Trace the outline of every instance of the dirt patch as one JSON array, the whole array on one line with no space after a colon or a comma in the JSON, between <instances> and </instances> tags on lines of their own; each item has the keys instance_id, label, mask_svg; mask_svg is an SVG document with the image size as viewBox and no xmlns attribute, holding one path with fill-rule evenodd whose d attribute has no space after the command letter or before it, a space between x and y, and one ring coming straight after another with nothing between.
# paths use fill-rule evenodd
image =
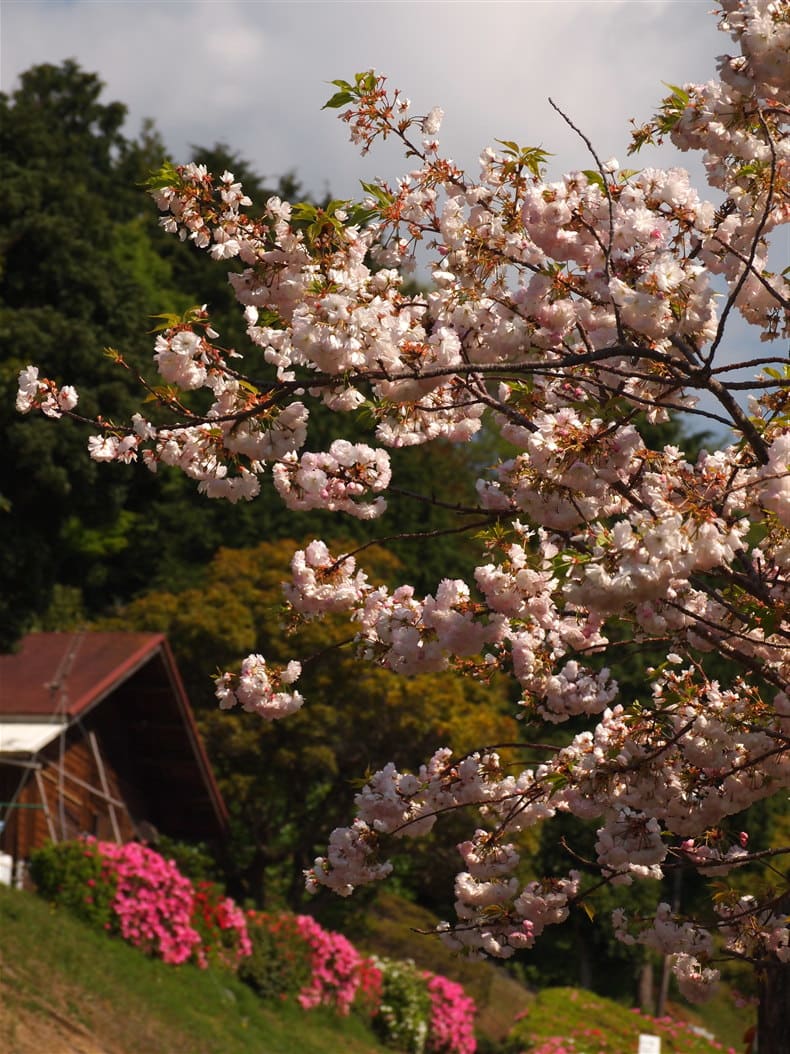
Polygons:
<instances>
[{"instance_id":1,"label":"dirt patch","mask_svg":"<svg viewBox=\"0 0 790 1054\"><path fill-rule=\"evenodd\" d=\"M79 1000L85 997L78 990L57 982L53 977L41 978L41 986L37 985L35 978L12 966L6 959L0 958L0 1048L7 1054L125 1054L124 1048L106 1042L79 1020L88 1008L80 1005ZM112 1014L112 1008L95 1002L89 1009L91 1020ZM46 1002L41 990L46 989Z\"/></svg>"}]
</instances>

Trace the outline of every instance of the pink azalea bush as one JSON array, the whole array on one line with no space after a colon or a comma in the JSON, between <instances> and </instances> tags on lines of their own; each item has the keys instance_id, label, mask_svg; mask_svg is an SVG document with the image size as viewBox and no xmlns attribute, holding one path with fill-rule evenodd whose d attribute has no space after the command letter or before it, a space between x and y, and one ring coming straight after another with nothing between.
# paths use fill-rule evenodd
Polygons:
<instances>
[{"instance_id":1,"label":"pink azalea bush","mask_svg":"<svg viewBox=\"0 0 790 1054\"><path fill-rule=\"evenodd\" d=\"M85 838L47 846L33 854L32 873L40 893L52 901L67 907L91 924L118 934L135 947L170 964L180 964L191 960L204 969L211 963L235 970L240 960L252 952L244 914L232 900L207 883L200 883L197 890L172 861L144 845L132 842L121 845Z\"/></svg>"},{"instance_id":2,"label":"pink azalea bush","mask_svg":"<svg viewBox=\"0 0 790 1054\"><path fill-rule=\"evenodd\" d=\"M323 928L312 916L243 911L212 882L193 884L171 860L140 843L115 844L88 838L45 847L34 855L33 870L41 894L76 911L87 921L119 935L138 949L169 964L193 963L202 968L217 966L234 971L263 998L295 996L304 1010L325 1005L346 1016L353 1007L368 1018L378 1017L386 1039L401 1039L416 1054L474 1054L476 1046L473 1030L475 1004L460 985L440 975L417 970L412 963L399 963L363 957L344 935Z\"/></svg>"},{"instance_id":3,"label":"pink azalea bush","mask_svg":"<svg viewBox=\"0 0 790 1054\"><path fill-rule=\"evenodd\" d=\"M477 1046L474 1034L474 1017L477 1009L474 1000L466 994L462 986L441 975L425 972L426 981L431 1003L427 1048L433 1054L474 1054Z\"/></svg>"},{"instance_id":4,"label":"pink azalea bush","mask_svg":"<svg viewBox=\"0 0 790 1054\"><path fill-rule=\"evenodd\" d=\"M191 881L181 874L173 862L165 860L161 855L141 844L132 842L121 845L104 842L95 842L98 852L109 864L117 879L116 893L112 905L118 929L122 937L134 946L170 964L181 964L192 958L201 942L201 936L192 925L194 893Z\"/></svg>"},{"instance_id":5,"label":"pink azalea bush","mask_svg":"<svg viewBox=\"0 0 790 1054\"><path fill-rule=\"evenodd\" d=\"M312 916L301 915L296 918L299 933L310 948L312 973L309 983L303 987L298 996L298 1001L303 1008L307 1009L322 1005L334 1006L341 1014L347 1015L358 994L367 1005L376 1004L381 985L381 974L371 962L362 957L353 945L341 934L325 930Z\"/></svg>"}]
</instances>

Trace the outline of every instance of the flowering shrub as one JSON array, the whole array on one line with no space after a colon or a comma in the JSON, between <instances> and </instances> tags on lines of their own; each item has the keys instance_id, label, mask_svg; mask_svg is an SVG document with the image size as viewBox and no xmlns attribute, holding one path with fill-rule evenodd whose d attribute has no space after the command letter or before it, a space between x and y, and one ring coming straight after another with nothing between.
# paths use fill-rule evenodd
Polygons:
<instances>
[{"instance_id":1,"label":"flowering shrub","mask_svg":"<svg viewBox=\"0 0 790 1054\"><path fill-rule=\"evenodd\" d=\"M549 1038L542 1042L539 1046L532 1049L531 1054L576 1054L577 1048L573 1039L565 1039L555 1036Z\"/></svg>"},{"instance_id":2,"label":"flowering shrub","mask_svg":"<svg viewBox=\"0 0 790 1054\"><path fill-rule=\"evenodd\" d=\"M425 982L425 975L417 969L412 961L397 961L386 959L375 959L382 976L382 995L378 1014L374 1020L374 1027L386 1043L408 1054L424 1054L429 1035L429 1024L433 1010L432 999Z\"/></svg>"},{"instance_id":3,"label":"flowering shrub","mask_svg":"<svg viewBox=\"0 0 790 1054\"><path fill-rule=\"evenodd\" d=\"M90 924L118 934L134 946L170 964L184 963L193 957L202 966L207 965L207 949L201 949L201 934L191 925L196 896L192 883L181 874L173 862L165 860L160 854L139 843L118 844L87 839L48 845L31 855L31 872L41 895L69 908ZM244 947L232 901L221 902L217 899L216 911L204 912L215 920L205 929L209 935L215 926L225 931L230 925L239 936L233 938L239 949Z\"/></svg>"},{"instance_id":4,"label":"flowering shrub","mask_svg":"<svg viewBox=\"0 0 790 1054\"><path fill-rule=\"evenodd\" d=\"M194 888L191 923L201 938L201 943L194 948L193 958L202 969L211 963L236 972L241 961L253 954L245 913L213 883L202 881Z\"/></svg>"},{"instance_id":5,"label":"flowering shrub","mask_svg":"<svg viewBox=\"0 0 790 1054\"><path fill-rule=\"evenodd\" d=\"M475 1005L460 985L441 976L418 971L414 964L363 957L343 935L325 929L311 916L243 911L213 883L203 881L194 886L172 862L138 842L119 845L87 839L49 845L33 854L30 868L41 894L67 906L86 921L119 935L136 947L172 965L192 961L203 969L212 966L238 971L239 977L263 998L295 996L304 1010L326 1004L345 1016L352 1007L373 1020L385 1041L411 1054L474 1054L476 1045L472 1030Z\"/></svg>"},{"instance_id":6,"label":"flowering shrub","mask_svg":"<svg viewBox=\"0 0 790 1054\"><path fill-rule=\"evenodd\" d=\"M367 1004L375 1000L379 986L378 969L368 960L363 959L351 943L341 934L325 930L311 916L299 915L296 920L300 934L311 950L311 977L309 982L300 992L298 998L300 1005L306 1009L321 1005L333 1006L342 1014L347 1014L359 992Z\"/></svg>"},{"instance_id":7,"label":"flowering shrub","mask_svg":"<svg viewBox=\"0 0 790 1054\"><path fill-rule=\"evenodd\" d=\"M275 915L250 910L247 914L248 932L251 944L251 954L239 964L239 978L252 988L262 999L283 998L297 995L309 984L312 974L312 951L302 935L296 917L288 914Z\"/></svg>"},{"instance_id":8,"label":"flowering shrub","mask_svg":"<svg viewBox=\"0 0 790 1054\"><path fill-rule=\"evenodd\" d=\"M202 939L192 926L193 889L190 881L181 874L172 862L166 860L156 852L138 843L116 844L96 841L96 848L115 874L117 885L112 907L116 918L115 924L122 937L136 947L171 964L183 963L190 959Z\"/></svg>"},{"instance_id":9,"label":"flowering shrub","mask_svg":"<svg viewBox=\"0 0 790 1054\"><path fill-rule=\"evenodd\" d=\"M113 916L112 908L117 889L116 877L95 845L80 840L56 844L50 843L32 852L30 859L30 872L40 895L50 901L67 908L84 921L98 928L106 928L110 926Z\"/></svg>"},{"instance_id":10,"label":"flowering shrub","mask_svg":"<svg viewBox=\"0 0 790 1054\"><path fill-rule=\"evenodd\" d=\"M426 973L427 987L431 1003L431 1011L427 1049L434 1054L474 1054L477 1045L474 1035L473 1025L476 1007L473 999L466 994L462 986L441 975Z\"/></svg>"},{"instance_id":11,"label":"flowering shrub","mask_svg":"<svg viewBox=\"0 0 790 1054\"><path fill-rule=\"evenodd\" d=\"M358 970L358 986L353 1009L364 1017L373 1018L378 1014L381 1003L383 978L374 958L366 957L360 959Z\"/></svg>"}]
</instances>

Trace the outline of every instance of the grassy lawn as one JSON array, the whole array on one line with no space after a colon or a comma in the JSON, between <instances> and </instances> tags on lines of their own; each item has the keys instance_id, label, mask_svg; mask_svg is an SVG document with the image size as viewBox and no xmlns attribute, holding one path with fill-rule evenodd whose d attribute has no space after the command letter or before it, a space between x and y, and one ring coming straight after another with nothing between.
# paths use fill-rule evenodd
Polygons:
<instances>
[{"instance_id":1,"label":"grassy lawn","mask_svg":"<svg viewBox=\"0 0 790 1054\"><path fill-rule=\"evenodd\" d=\"M541 1054L637 1054L639 1033L660 1036L662 1054L711 1054L724 1051L742 1051L743 1027L737 1026L728 1046L708 1039L696 1033L690 1021L667 1017L656 1019L584 990L569 988L549 988L539 992L530 1008L517 1024L511 1040L513 1051L541 1050ZM563 1041L552 1044L548 1042L553 1037Z\"/></svg>"},{"instance_id":2,"label":"grassy lawn","mask_svg":"<svg viewBox=\"0 0 790 1054\"><path fill-rule=\"evenodd\" d=\"M188 966L174 967L149 958L122 942L95 931L31 894L0 887L0 1050L5 1054L190 1054L379 1054L385 1052L363 1020L353 1014L343 1019L326 1008L306 1012L292 1002L265 1004L230 974ZM427 922L421 909L386 895L365 917L365 934L359 943L396 958L425 958L420 965L460 979L481 1005L481 1029L487 1051L500 1050L513 1054L539 1049L542 1054L636 1054L640 1032L661 1036L661 1054L702 1054L743 1049L742 1036L753 1014L736 1010L724 996L695 1016L681 1007L671 1019L654 1020L585 990L570 988L545 989L533 995L490 964L458 960L436 942L413 934ZM716 1032L723 1042L712 1042L695 1033L690 1022L686 1017ZM510 1039L505 1038L514 1020L518 1019Z\"/></svg>"},{"instance_id":3,"label":"grassy lawn","mask_svg":"<svg viewBox=\"0 0 790 1054\"><path fill-rule=\"evenodd\" d=\"M35 896L0 886L0 1049L10 1054L54 1054L75 1050L100 1050L120 1054L323 1054L337 1050L349 1054L376 1054L384 1050L359 1018L342 1018L327 1009L305 1011L292 1003L266 1005L231 975L190 966L174 967L148 958L123 942L93 931L62 910L55 910Z\"/></svg>"}]
</instances>

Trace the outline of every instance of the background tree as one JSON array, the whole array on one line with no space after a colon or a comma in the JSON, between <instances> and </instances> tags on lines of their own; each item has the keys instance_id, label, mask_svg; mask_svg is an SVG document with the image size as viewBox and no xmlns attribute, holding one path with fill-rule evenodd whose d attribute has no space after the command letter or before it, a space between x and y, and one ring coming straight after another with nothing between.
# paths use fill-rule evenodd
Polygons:
<instances>
[{"instance_id":1,"label":"background tree","mask_svg":"<svg viewBox=\"0 0 790 1054\"><path fill-rule=\"evenodd\" d=\"M483 743L511 742L517 732L502 679L489 686L469 684L463 678L428 675L408 684L385 669L359 670L353 654L337 646L348 633L341 620L331 618L302 628L295 638L303 654L315 657L305 669L314 704L310 713L298 715L288 727L264 724L254 715L239 716L217 710L210 683L218 665L236 665L252 650L285 659L293 645L282 611L282 586L296 542L285 539L244 550L221 549L203 572L197 585L179 592L149 592L98 625L106 629L139 629L166 633L175 652L230 813L233 832L226 865L229 880L240 897L250 897L259 903L286 902L294 909L305 904L303 873L332 831L349 814L361 775L392 760L409 767L447 741L462 752ZM428 906L448 908L447 891L455 863L455 851L448 849L446 843L417 848L403 886ZM397 560L381 549L367 552L367 564L391 581L400 570ZM306 789L297 799L292 792L297 785Z\"/></svg>"},{"instance_id":2,"label":"background tree","mask_svg":"<svg viewBox=\"0 0 790 1054\"><path fill-rule=\"evenodd\" d=\"M15 92L0 96L0 173L5 191L0 210L0 315L3 352L0 361L0 394L9 405L20 368L33 359L52 377L81 376L81 407L89 417L100 411L109 421L129 418L138 392L134 373L150 374L153 315L182 312L199 300L210 303L213 319L228 347L247 341L226 271L240 269L236 260L222 268L160 230L156 210L140 189L146 178L167 157L164 145L150 121L134 139L125 131L126 107L120 102L103 102L101 80L69 60L60 66L40 65L24 73ZM114 467L100 475L96 464L84 456L84 435L67 424L57 436L42 422L5 416L0 431L7 455L0 470L0 510L7 540L0 562L0 647L8 648L33 623L52 629L99 614L153 586L184 588L229 536L240 546L312 529L307 520L293 522L270 489L271 501L233 507L206 501L181 475L164 468L154 477L141 467L133 474ZM193 146L194 155L218 175L233 167L262 204L273 193L296 197L302 192L294 175L283 176L271 190L233 148L221 142L212 147ZM389 534L435 528L451 517L402 497L395 499L385 530ZM458 563L458 546L449 545L414 570L426 589L443 560ZM465 486L464 455L446 448L446 474ZM427 457L405 471L403 488L417 490L429 471ZM330 434L329 413L319 409L313 420L318 441ZM105 346L117 349L130 368L125 372L99 353ZM321 529L332 535L335 520L327 516Z\"/></svg>"}]
</instances>

